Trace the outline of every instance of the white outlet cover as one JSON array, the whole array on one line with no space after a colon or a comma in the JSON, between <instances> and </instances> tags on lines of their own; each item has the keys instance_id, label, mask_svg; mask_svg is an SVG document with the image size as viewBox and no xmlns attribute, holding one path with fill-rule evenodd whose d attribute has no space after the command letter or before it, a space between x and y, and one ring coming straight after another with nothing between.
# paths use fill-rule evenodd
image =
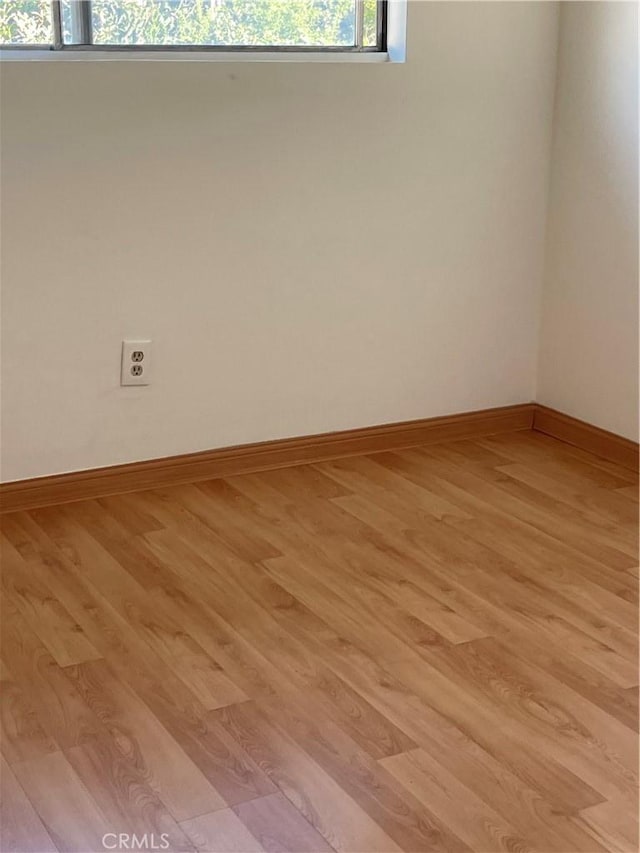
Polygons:
<instances>
[{"instance_id":1,"label":"white outlet cover","mask_svg":"<svg viewBox=\"0 0 640 853\"><path fill-rule=\"evenodd\" d=\"M122 345L121 380L121 386L142 385L149 385L151 380L151 340L123 340Z\"/></svg>"}]
</instances>

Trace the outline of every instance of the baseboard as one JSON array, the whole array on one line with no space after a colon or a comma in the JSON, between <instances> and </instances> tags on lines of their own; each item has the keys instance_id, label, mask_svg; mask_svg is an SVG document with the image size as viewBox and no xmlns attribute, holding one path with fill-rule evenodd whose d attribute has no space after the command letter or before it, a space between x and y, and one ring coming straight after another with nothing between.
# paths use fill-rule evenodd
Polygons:
<instances>
[{"instance_id":1,"label":"baseboard","mask_svg":"<svg viewBox=\"0 0 640 853\"><path fill-rule=\"evenodd\" d=\"M250 444L58 475L0 484L0 512L5 513L142 490L156 488L349 456L393 450L419 445L528 429L536 430L635 471L639 470L639 447L637 443L542 405L530 403L372 427Z\"/></svg>"},{"instance_id":2,"label":"baseboard","mask_svg":"<svg viewBox=\"0 0 640 853\"><path fill-rule=\"evenodd\" d=\"M278 440L207 451L8 483L0 484L0 511L4 513L117 494L180 484L355 455L394 450L424 444L489 435L504 432L531 429L535 406L531 403L345 431Z\"/></svg>"},{"instance_id":3,"label":"baseboard","mask_svg":"<svg viewBox=\"0 0 640 853\"><path fill-rule=\"evenodd\" d=\"M533 429L570 444L634 471L639 471L639 447L638 443L542 405L536 403L534 410Z\"/></svg>"}]
</instances>

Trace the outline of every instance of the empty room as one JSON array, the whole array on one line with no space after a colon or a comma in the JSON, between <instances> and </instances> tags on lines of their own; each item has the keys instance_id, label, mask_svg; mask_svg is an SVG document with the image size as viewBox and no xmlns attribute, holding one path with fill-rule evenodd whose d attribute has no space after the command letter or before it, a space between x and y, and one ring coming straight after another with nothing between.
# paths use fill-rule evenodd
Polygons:
<instances>
[{"instance_id":1,"label":"empty room","mask_svg":"<svg viewBox=\"0 0 640 853\"><path fill-rule=\"evenodd\" d=\"M0 282L1 286L0 503L0 852L5 853L99 853L131 850L207 853L638 853L639 3L503 0L0 0Z\"/></svg>"}]
</instances>

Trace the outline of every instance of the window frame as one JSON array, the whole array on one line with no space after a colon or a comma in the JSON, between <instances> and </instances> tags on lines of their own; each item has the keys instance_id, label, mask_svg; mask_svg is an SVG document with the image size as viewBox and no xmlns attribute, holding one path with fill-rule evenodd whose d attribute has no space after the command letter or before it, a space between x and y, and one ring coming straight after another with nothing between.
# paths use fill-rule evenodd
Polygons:
<instances>
[{"instance_id":1,"label":"window frame","mask_svg":"<svg viewBox=\"0 0 640 853\"><path fill-rule=\"evenodd\" d=\"M65 44L62 32L62 0L50 0L53 39L50 44L0 44L0 60L12 59L11 54L20 59L35 58L53 58L62 55L79 54L88 59L100 54L104 58L111 54L126 54L127 58L170 58L184 58L177 55L183 54L195 59L204 56L223 59L232 58L274 58L270 55L286 54L309 58L327 54L346 59L360 57L387 59L388 39L389 5L406 5L406 0L377 0L377 20L376 45L367 46L363 44L363 32L364 0L354 0L355 22L355 36L353 45L235 45L228 44L208 45L171 44L166 45L110 44L96 44L91 41L91 0L75 0L75 8L80 9L80 15L74 17L74 23L78 28L78 38L83 40L73 44Z\"/></svg>"}]
</instances>

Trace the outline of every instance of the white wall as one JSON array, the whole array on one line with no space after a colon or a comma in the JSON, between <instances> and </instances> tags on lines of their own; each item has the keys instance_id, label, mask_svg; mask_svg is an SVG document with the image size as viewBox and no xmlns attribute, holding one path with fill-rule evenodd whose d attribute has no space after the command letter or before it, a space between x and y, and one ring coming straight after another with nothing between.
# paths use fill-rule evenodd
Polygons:
<instances>
[{"instance_id":1,"label":"white wall","mask_svg":"<svg viewBox=\"0 0 640 853\"><path fill-rule=\"evenodd\" d=\"M413 3L409 12L409 60L406 65L13 63L2 69L3 263L3 480L10 480L266 439L382 423L528 401L535 395L537 310L541 279L556 47L557 5L545 3ZM149 388L119 388L120 341L129 336L154 339L155 381Z\"/></svg>"},{"instance_id":2,"label":"white wall","mask_svg":"<svg viewBox=\"0 0 640 853\"><path fill-rule=\"evenodd\" d=\"M541 333L538 401L632 439L638 439L638 6L634 2L561 3L560 41L548 233L548 248Z\"/></svg>"}]
</instances>

